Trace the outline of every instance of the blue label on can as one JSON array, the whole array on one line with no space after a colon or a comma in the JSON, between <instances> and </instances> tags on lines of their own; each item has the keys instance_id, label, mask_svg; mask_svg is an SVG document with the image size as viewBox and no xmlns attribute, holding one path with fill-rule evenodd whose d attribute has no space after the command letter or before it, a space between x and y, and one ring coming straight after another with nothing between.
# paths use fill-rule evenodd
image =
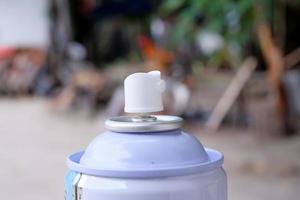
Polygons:
<instances>
[{"instance_id":1,"label":"blue label on can","mask_svg":"<svg viewBox=\"0 0 300 200\"><path fill-rule=\"evenodd\" d=\"M69 171L65 176L65 181L64 179L65 187L65 200L76 200L76 184L78 181L80 177L80 174L76 172L72 171Z\"/></svg>"}]
</instances>

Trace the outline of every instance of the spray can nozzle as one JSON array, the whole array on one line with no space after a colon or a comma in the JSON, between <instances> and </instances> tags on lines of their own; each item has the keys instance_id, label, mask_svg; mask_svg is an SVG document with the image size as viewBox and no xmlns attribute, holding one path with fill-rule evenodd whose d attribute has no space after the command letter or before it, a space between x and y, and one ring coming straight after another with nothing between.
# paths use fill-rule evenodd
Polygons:
<instances>
[{"instance_id":1,"label":"spray can nozzle","mask_svg":"<svg viewBox=\"0 0 300 200\"><path fill-rule=\"evenodd\" d=\"M139 113L140 116L136 118L149 120L153 120L149 113L157 112L163 110L162 93L165 88L165 82L161 78L161 73L158 71L152 71L147 73L135 73L130 75L126 78L124 82L125 100L125 106L124 110L128 113Z\"/></svg>"}]
</instances>

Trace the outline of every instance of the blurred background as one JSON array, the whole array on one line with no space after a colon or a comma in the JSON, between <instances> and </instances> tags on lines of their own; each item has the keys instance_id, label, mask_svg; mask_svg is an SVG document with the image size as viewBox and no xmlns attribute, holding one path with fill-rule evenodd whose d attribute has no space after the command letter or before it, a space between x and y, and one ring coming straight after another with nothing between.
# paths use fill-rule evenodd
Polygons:
<instances>
[{"instance_id":1,"label":"blurred background","mask_svg":"<svg viewBox=\"0 0 300 200\"><path fill-rule=\"evenodd\" d=\"M65 162L66 157L73 152L86 147L93 138L104 130L103 124L105 119L110 116L122 115L124 106L122 81L129 74L140 71L160 70L166 82L166 90L164 98L165 110L163 114L179 115L185 119L185 129L193 134L206 146L217 149L225 154L225 168L228 172L229 200L283 200L300 199L300 51L300 1L284 0L239 0L210 1L206 0L25 0L0 0L0 147L1 179L0 183L2 199L45 200L64 199L63 177L67 169Z\"/></svg>"}]
</instances>

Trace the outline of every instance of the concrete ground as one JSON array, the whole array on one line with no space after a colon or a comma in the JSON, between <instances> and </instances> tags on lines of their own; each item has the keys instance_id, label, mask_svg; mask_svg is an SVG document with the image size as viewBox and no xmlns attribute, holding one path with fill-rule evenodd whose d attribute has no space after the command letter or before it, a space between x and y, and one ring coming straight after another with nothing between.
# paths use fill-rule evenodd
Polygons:
<instances>
[{"instance_id":1,"label":"concrete ground","mask_svg":"<svg viewBox=\"0 0 300 200\"><path fill-rule=\"evenodd\" d=\"M99 133L103 130L103 124L105 117L101 116L94 119L86 119L73 114L61 114L50 112L46 100L38 99L0 99L0 161L1 165L0 176L1 199L21 200L56 200L64 198L63 177L67 170L65 160L69 154L83 148ZM300 136L284 139L263 139L250 131L225 128L215 134L205 132L199 126L188 126L187 129L198 137L204 145L222 151L225 155L225 168L228 174L229 188L228 200L265 200L269 199L276 200L292 200L299 199L300 193Z\"/></svg>"}]
</instances>

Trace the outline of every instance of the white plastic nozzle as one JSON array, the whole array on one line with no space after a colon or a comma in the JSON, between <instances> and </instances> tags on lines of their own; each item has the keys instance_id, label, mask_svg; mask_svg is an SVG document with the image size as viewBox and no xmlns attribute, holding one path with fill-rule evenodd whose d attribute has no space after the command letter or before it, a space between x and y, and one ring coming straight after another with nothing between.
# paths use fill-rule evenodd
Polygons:
<instances>
[{"instance_id":1,"label":"white plastic nozzle","mask_svg":"<svg viewBox=\"0 0 300 200\"><path fill-rule=\"evenodd\" d=\"M161 111L163 110L162 93L165 88L165 82L161 78L161 73L158 71L152 71L147 73L135 73L130 75L124 80L125 102L125 106L124 110L128 113L148 113Z\"/></svg>"}]
</instances>

